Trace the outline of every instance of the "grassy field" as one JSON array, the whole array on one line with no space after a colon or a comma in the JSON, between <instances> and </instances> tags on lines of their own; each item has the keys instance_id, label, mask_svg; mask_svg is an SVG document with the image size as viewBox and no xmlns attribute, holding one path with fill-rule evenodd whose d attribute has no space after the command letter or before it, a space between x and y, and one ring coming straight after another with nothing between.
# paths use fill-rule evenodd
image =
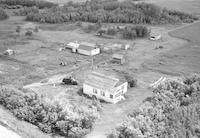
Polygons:
<instances>
[{"instance_id":1,"label":"grassy field","mask_svg":"<svg viewBox=\"0 0 200 138\"><path fill-rule=\"evenodd\" d=\"M178 75L194 73L199 73L200 63L199 65L200 54L199 56L200 50L200 22L196 22L196 23L189 25L184 26L186 27L181 27L172 31L169 32L170 35L177 38L182 39L187 41L187 43L180 47L170 51L166 53L163 53L159 55L154 58L147 61L143 64L146 68L150 69L167 74L171 74Z\"/></svg>"},{"instance_id":2,"label":"grassy field","mask_svg":"<svg viewBox=\"0 0 200 138\"><path fill-rule=\"evenodd\" d=\"M200 44L200 22L197 22L193 24L186 27L181 28L170 32L169 34L174 37L175 37L187 40L192 43L196 43Z\"/></svg>"},{"instance_id":3,"label":"grassy field","mask_svg":"<svg viewBox=\"0 0 200 138\"><path fill-rule=\"evenodd\" d=\"M29 84L38 84L42 81L51 79L58 75L64 76L71 74L78 80L79 84L78 86L64 86L59 84L55 87L52 85L42 85L38 87L31 87L31 89L45 95L50 99L62 99L63 103L70 102L80 105L85 102L91 102L91 100L81 96L77 92L82 86L83 81L89 72L91 72L91 58L89 57L73 53L69 50L59 51L60 48L63 48L63 43L67 43L73 41L84 41L102 44L103 48L106 44L121 43L129 43L134 44L128 51L122 50L115 50L109 53L102 53L99 55L94 57L94 66L99 69L112 70L122 73L126 72L138 80L138 84L137 88L129 89L126 96L126 100L114 105L103 103L103 110L101 113L101 117L96 123L92 133L87 136L87 138L103 138L123 120L126 119L127 114L138 107L142 102L146 98L152 94L148 87L152 83L162 76L171 77L171 76L188 74L194 72L199 72L200 64L198 64L200 59L199 32L200 23L195 23L189 26L182 27L175 25L149 26L153 32L158 33L162 35L162 40L156 41L151 41L147 39L128 40L116 39L108 39L96 37L91 33L85 33L79 28L73 24L57 24L53 25L45 24L40 24L32 23L41 27L38 33L34 33L32 37L24 37L23 31L19 37L15 31L17 25L26 26L28 22L24 20L24 17L17 17L13 16L6 20L0 22L0 55L8 48L16 51L16 54L11 56L0 56L0 84L20 88ZM43 133L34 126L23 121L18 120L4 108L0 108L0 120L6 120L11 127L22 136L25 138L50 138L51 136ZM195 8L199 2L198 0L188 1L190 0L172 0L168 1L160 0L148 0L148 2L152 2L170 8L174 7L181 10L189 11L198 15L200 12L199 8ZM112 64L110 60L113 53L117 53L124 54L127 62L123 65ZM59 66L60 62L65 62L67 66ZM59 4L68 0L58 0ZM164 46L161 50L156 48L160 46ZM183 6L176 6L180 4Z\"/></svg>"}]
</instances>

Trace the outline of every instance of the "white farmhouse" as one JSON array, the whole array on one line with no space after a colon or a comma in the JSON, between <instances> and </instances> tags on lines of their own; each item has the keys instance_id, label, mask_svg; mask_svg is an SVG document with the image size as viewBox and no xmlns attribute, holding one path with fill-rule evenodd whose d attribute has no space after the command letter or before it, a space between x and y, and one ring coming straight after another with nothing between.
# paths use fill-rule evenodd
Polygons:
<instances>
[{"instance_id":1,"label":"white farmhouse","mask_svg":"<svg viewBox=\"0 0 200 138\"><path fill-rule=\"evenodd\" d=\"M96 55L100 53L100 48L96 47L96 45L95 44L85 43L81 43L78 48L77 51L79 54L87 55L88 56L92 56Z\"/></svg>"},{"instance_id":2,"label":"white farmhouse","mask_svg":"<svg viewBox=\"0 0 200 138\"><path fill-rule=\"evenodd\" d=\"M91 72L93 73L89 74L87 78L83 84L83 92L91 97L92 97L103 100L107 102L112 103L114 104L123 99L124 99L124 96L123 96L127 91L128 82L123 78L115 74L115 75L109 72Z\"/></svg>"}]
</instances>

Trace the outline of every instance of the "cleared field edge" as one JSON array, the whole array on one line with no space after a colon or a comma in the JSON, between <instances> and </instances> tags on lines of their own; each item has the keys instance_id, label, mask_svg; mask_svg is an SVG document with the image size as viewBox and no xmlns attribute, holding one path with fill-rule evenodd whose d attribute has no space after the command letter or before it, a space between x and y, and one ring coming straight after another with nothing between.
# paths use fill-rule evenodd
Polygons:
<instances>
[{"instance_id":1,"label":"cleared field edge","mask_svg":"<svg viewBox=\"0 0 200 138\"><path fill-rule=\"evenodd\" d=\"M200 21L196 21L198 22L195 22L191 24L186 25L181 27L179 27L167 33L172 37L173 37L185 40L189 42L196 43L200 43Z\"/></svg>"}]
</instances>

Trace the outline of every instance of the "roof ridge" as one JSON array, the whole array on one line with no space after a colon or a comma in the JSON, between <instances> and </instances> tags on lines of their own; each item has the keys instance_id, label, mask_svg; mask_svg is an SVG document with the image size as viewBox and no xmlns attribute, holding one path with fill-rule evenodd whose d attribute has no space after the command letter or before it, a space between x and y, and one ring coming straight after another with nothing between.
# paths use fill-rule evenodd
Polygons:
<instances>
[{"instance_id":1,"label":"roof ridge","mask_svg":"<svg viewBox=\"0 0 200 138\"><path fill-rule=\"evenodd\" d=\"M116 81L120 81L119 80L118 78L113 78L115 77L108 76L102 73L94 72L93 73L98 75L101 76L111 79Z\"/></svg>"}]
</instances>

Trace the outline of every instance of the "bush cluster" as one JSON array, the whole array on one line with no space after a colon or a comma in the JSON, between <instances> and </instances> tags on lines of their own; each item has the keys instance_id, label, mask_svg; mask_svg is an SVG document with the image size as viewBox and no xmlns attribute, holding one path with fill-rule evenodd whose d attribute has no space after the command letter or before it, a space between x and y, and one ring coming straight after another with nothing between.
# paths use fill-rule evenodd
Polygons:
<instances>
[{"instance_id":1,"label":"bush cluster","mask_svg":"<svg viewBox=\"0 0 200 138\"><path fill-rule=\"evenodd\" d=\"M34 6L35 7L24 7L18 10L19 11L14 11L14 12L16 16L25 16L31 13L39 13L39 9L38 8Z\"/></svg>"},{"instance_id":2,"label":"bush cluster","mask_svg":"<svg viewBox=\"0 0 200 138\"><path fill-rule=\"evenodd\" d=\"M126 1L120 2L116 0L102 1L94 0L80 3L68 2L65 6L61 7L54 7L45 11L42 11L38 13L30 13L27 17L28 20L40 22L54 23L58 23L72 21L80 21L96 23L98 22L111 23L119 23L148 24L156 24L169 23L186 22L190 21L191 22L197 19L197 18L189 14L184 13L182 12L172 11L164 9L162 9L156 5L152 4L143 3L135 4L129 1Z\"/></svg>"},{"instance_id":3,"label":"bush cluster","mask_svg":"<svg viewBox=\"0 0 200 138\"><path fill-rule=\"evenodd\" d=\"M4 20L8 18L8 15L4 9L0 7L0 20Z\"/></svg>"},{"instance_id":4,"label":"bush cluster","mask_svg":"<svg viewBox=\"0 0 200 138\"><path fill-rule=\"evenodd\" d=\"M140 38L147 37L149 35L149 31L147 27L142 25L136 25L138 26L134 26L126 27L126 28L122 30L122 37L125 39L129 39Z\"/></svg>"},{"instance_id":5,"label":"bush cluster","mask_svg":"<svg viewBox=\"0 0 200 138\"><path fill-rule=\"evenodd\" d=\"M84 111L76 107L73 107L73 110L69 108L65 109L60 105L58 103L50 102L45 101L42 97L33 92L23 93L25 92L18 91L11 89L2 88L0 91L0 104L7 108L8 109L18 118L24 120L33 124L39 127L43 132L48 133L52 133L61 135L72 138L80 138L87 134L91 129L96 118L97 117L93 110L89 111L84 110ZM67 105L70 106L72 105Z\"/></svg>"},{"instance_id":6,"label":"bush cluster","mask_svg":"<svg viewBox=\"0 0 200 138\"><path fill-rule=\"evenodd\" d=\"M157 138L172 137L183 138L200 137L200 78L200 74L198 75L193 75L185 78L181 81L173 81L175 80L168 81L162 84L157 88L152 92L154 92L153 96L144 101L144 103L140 106L139 110L135 111L129 115L130 117L125 121L110 135L107 137L120 138L128 138L133 137L142 138L146 137L151 138Z\"/></svg>"},{"instance_id":7,"label":"bush cluster","mask_svg":"<svg viewBox=\"0 0 200 138\"><path fill-rule=\"evenodd\" d=\"M49 2L48 2L44 0L0 0L0 4L4 4L12 6L15 5L19 5L28 7L32 7L35 6L41 9L46 8L52 8L50 7L56 6L56 4Z\"/></svg>"}]
</instances>

